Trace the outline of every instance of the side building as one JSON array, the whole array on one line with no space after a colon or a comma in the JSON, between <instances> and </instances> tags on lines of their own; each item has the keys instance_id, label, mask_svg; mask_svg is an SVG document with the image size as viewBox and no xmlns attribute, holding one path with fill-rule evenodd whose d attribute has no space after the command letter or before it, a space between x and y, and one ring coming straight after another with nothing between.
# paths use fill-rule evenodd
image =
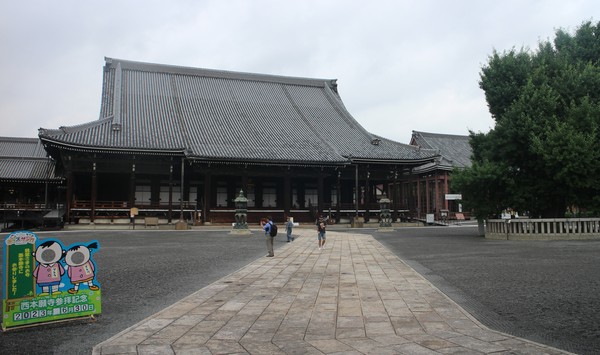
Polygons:
<instances>
[{"instance_id":1,"label":"side building","mask_svg":"<svg viewBox=\"0 0 600 355\"><path fill-rule=\"evenodd\" d=\"M435 150L441 154L432 161L412 169L409 178L402 182L402 204L408 208L413 218L424 219L427 214L434 214L436 220L443 220L442 212L448 213L446 218L457 219L457 213L461 213L465 218L469 218L469 214L463 211L456 199L455 195L451 194L451 176L454 169L470 167L472 151L469 141L469 136L432 133L413 131L410 145L429 150Z\"/></svg>"},{"instance_id":2,"label":"side building","mask_svg":"<svg viewBox=\"0 0 600 355\"><path fill-rule=\"evenodd\" d=\"M402 173L435 161L439 156L438 150L399 143L368 133L347 111L338 92L337 80L302 78L192 68L105 58L100 119L80 125L39 130L39 139L65 180L65 223L127 223L131 210L136 209L141 217L158 217L163 224L182 219L195 223L232 223L235 210L234 200L242 190L248 201L248 222L254 223L268 214L280 221L289 215L299 222L312 222L319 215L328 215L339 223L360 216L367 221L376 219L379 211L378 199L384 194L395 197L391 206L396 219L409 201L398 188L403 179L412 179Z\"/></svg>"},{"instance_id":3,"label":"side building","mask_svg":"<svg viewBox=\"0 0 600 355\"><path fill-rule=\"evenodd\" d=\"M65 202L59 200L64 183L64 179L55 171L55 162L48 157L40 140L35 138L0 137L0 219L1 225L0 230L7 229L22 229L45 225L50 227L60 224L59 216L64 210L61 205Z\"/></svg>"}]
</instances>

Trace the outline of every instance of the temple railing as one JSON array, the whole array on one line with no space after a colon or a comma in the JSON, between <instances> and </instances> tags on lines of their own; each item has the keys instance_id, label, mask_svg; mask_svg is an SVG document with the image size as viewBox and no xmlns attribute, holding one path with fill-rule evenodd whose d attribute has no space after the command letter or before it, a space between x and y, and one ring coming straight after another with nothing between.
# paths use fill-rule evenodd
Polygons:
<instances>
[{"instance_id":1,"label":"temple railing","mask_svg":"<svg viewBox=\"0 0 600 355\"><path fill-rule=\"evenodd\" d=\"M0 203L0 210L45 210L53 208L56 204L49 204L47 205L42 202L40 203Z\"/></svg>"},{"instance_id":2,"label":"temple railing","mask_svg":"<svg viewBox=\"0 0 600 355\"><path fill-rule=\"evenodd\" d=\"M94 205L94 209L99 210L127 210L132 207L136 207L139 209L167 209L171 206L172 210L179 209L181 205L180 201L173 201L171 205L167 202L154 203L146 202L137 202L131 207L127 201L97 201ZM71 204L71 209L78 210L90 210L92 207L92 202L89 200L76 200ZM194 201L183 201L183 207L186 209L192 209L196 206Z\"/></svg>"},{"instance_id":3,"label":"temple railing","mask_svg":"<svg viewBox=\"0 0 600 355\"><path fill-rule=\"evenodd\" d=\"M486 221L486 230L485 237L489 239L520 240L550 240L554 239L558 240L571 239L600 239L600 218L550 218L548 219L495 219Z\"/></svg>"}]
</instances>

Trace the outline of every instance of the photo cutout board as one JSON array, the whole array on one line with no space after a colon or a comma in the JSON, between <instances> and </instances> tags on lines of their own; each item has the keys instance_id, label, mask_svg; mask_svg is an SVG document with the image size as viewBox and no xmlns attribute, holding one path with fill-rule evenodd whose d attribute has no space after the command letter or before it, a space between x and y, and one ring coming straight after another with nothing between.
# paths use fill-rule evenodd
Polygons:
<instances>
[{"instance_id":1,"label":"photo cutout board","mask_svg":"<svg viewBox=\"0 0 600 355\"><path fill-rule=\"evenodd\" d=\"M59 240L51 238L40 240L35 233L28 231L19 231L9 234L4 241L3 285L2 312L2 330L18 327L27 326L83 317L91 317L101 313L101 288L96 278L97 268L93 257L100 247L98 241L75 243L65 247Z\"/></svg>"}]
</instances>

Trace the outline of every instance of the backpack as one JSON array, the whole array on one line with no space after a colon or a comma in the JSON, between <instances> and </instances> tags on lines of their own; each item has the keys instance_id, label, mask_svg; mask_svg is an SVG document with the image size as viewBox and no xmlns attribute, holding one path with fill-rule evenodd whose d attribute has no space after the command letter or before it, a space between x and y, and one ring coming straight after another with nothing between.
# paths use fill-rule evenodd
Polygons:
<instances>
[{"instance_id":1,"label":"backpack","mask_svg":"<svg viewBox=\"0 0 600 355\"><path fill-rule=\"evenodd\" d=\"M270 231L269 233L271 237L275 237L276 236L278 231L277 226L273 223L271 221L271 226Z\"/></svg>"}]
</instances>

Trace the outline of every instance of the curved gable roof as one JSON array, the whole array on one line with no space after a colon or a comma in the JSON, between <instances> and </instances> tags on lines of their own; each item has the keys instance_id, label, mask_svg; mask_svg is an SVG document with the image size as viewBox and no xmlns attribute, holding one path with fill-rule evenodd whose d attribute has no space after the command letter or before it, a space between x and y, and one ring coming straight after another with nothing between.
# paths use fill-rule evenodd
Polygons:
<instances>
[{"instance_id":1,"label":"curved gable roof","mask_svg":"<svg viewBox=\"0 0 600 355\"><path fill-rule=\"evenodd\" d=\"M411 141L411 145L419 146L425 149L434 149L440 152L442 156L437 165L445 166L450 168L457 167L471 167L471 160L472 150L469 141L469 136L431 133L417 131L413 131Z\"/></svg>"},{"instance_id":2,"label":"curved gable roof","mask_svg":"<svg viewBox=\"0 0 600 355\"><path fill-rule=\"evenodd\" d=\"M374 136L365 130L346 110L337 91L336 80L301 78L193 68L137 62L106 58L100 120L73 127L62 127L57 130L40 129L40 138L58 144L85 149L122 150L166 152L177 152L193 159L279 163L344 164L354 159L412 162L430 160L436 153Z\"/></svg>"}]
</instances>

